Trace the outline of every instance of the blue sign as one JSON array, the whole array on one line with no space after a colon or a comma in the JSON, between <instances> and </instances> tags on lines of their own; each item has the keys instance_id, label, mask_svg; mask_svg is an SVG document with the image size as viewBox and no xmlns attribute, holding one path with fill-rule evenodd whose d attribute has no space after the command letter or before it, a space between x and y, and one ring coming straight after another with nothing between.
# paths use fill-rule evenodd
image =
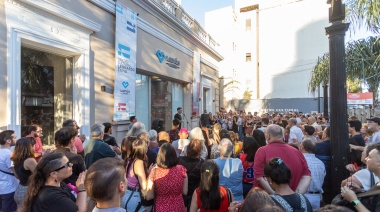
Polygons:
<instances>
[{"instance_id":1,"label":"blue sign","mask_svg":"<svg viewBox=\"0 0 380 212\"><path fill-rule=\"evenodd\" d=\"M130 47L124 45L119 43L118 46L118 54L119 56L123 55L122 56L129 59L130 58L130 54L127 53L130 53Z\"/></svg>"},{"instance_id":2,"label":"blue sign","mask_svg":"<svg viewBox=\"0 0 380 212\"><path fill-rule=\"evenodd\" d=\"M159 50L157 50L156 54L161 64L164 60L165 58L165 53Z\"/></svg>"},{"instance_id":3,"label":"blue sign","mask_svg":"<svg viewBox=\"0 0 380 212\"><path fill-rule=\"evenodd\" d=\"M122 83L123 87L126 88L129 86L129 83L125 81L123 82Z\"/></svg>"}]
</instances>

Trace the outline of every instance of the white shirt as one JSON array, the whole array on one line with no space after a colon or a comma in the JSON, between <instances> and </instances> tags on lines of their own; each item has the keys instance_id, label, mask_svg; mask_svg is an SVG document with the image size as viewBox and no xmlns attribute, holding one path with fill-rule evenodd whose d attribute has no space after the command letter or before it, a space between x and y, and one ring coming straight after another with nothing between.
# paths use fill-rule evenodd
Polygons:
<instances>
[{"instance_id":1,"label":"white shirt","mask_svg":"<svg viewBox=\"0 0 380 212\"><path fill-rule=\"evenodd\" d=\"M19 182L16 177L13 176L2 172L0 172L0 195L4 194L8 194L14 192L18 186ZM0 170L10 173L14 173L13 172L11 168L14 166L10 159L11 153L12 152L8 149L4 148L0 149Z\"/></svg>"},{"instance_id":2,"label":"white shirt","mask_svg":"<svg viewBox=\"0 0 380 212\"><path fill-rule=\"evenodd\" d=\"M299 127L295 126L292 126L290 129L290 133L289 138L288 140L292 143L293 143L293 139L295 139L299 142L297 143L301 143L304 135L302 131Z\"/></svg>"},{"instance_id":3,"label":"white shirt","mask_svg":"<svg viewBox=\"0 0 380 212\"><path fill-rule=\"evenodd\" d=\"M370 173L368 169L363 169L361 170L360 170L354 174L353 175L357 180L361 182L364 191L368 191L370 189L371 185L371 180ZM379 183L379 178L375 175L372 173L374 175L374 179L375 185L378 181Z\"/></svg>"}]
</instances>

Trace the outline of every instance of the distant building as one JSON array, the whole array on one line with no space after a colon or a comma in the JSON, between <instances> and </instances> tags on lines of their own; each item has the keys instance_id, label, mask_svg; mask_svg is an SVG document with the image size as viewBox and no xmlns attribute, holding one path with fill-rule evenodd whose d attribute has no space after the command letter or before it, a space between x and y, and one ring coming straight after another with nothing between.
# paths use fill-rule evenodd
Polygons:
<instances>
[{"instance_id":1,"label":"distant building","mask_svg":"<svg viewBox=\"0 0 380 212\"><path fill-rule=\"evenodd\" d=\"M286 106L295 109L299 105L309 105L303 110L317 110L317 94L308 93L308 84L312 68L316 63L318 57L328 51L328 38L325 34L325 27L329 26L328 17L328 5L324 2L313 0L235 0L235 9L228 7L208 12L205 16L205 29L213 35L220 45L218 49L224 56L224 60L219 62L220 75L225 77L225 85L231 80L239 81L237 89L226 89L225 96L227 101L238 98L242 98L244 91L252 91L252 99L282 99L286 101L295 103L294 107Z\"/></svg>"}]
</instances>

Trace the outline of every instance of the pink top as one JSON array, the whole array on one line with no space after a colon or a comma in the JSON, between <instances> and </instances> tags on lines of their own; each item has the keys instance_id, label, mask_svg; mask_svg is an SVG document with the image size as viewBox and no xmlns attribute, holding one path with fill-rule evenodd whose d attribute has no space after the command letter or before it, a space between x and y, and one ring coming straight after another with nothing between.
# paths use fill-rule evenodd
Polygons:
<instances>
[{"instance_id":1,"label":"pink top","mask_svg":"<svg viewBox=\"0 0 380 212\"><path fill-rule=\"evenodd\" d=\"M139 183L137 178L134 174L133 170L134 164L134 160L133 163L129 168L129 170L127 174L127 186L130 187L135 188L139 188ZM129 161L126 165L126 170L128 167Z\"/></svg>"},{"instance_id":2,"label":"pink top","mask_svg":"<svg viewBox=\"0 0 380 212\"><path fill-rule=\"evenodd\" d=\"M75 142L74 145L77 150L77 153L79 153L83 152L84 148L82 142L80 138L76 136L75 138Z\"/></svg>"}]
</instances>

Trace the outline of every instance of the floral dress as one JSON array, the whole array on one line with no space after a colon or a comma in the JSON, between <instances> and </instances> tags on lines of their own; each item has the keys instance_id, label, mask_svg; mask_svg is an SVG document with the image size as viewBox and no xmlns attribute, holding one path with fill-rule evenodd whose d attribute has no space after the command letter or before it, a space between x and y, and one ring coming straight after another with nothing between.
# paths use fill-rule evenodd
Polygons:
<instances>
[{"instance_id":1,"label":"floral dress","mask_svg":"<svg viewBox=\"0 0 380 212\"><path fill-rule=\"evenodd\" d=\"M183 186L186 175L186 169L181 165L177 165L169 169L160 168L160 167L154 169L150 172L149 179L154 182L155 196L156 199L155 204L156 208L156 212L166 212L171 211L180 212L185 211L184 201L182 196Z\"/></svg>"}]
</instances>

